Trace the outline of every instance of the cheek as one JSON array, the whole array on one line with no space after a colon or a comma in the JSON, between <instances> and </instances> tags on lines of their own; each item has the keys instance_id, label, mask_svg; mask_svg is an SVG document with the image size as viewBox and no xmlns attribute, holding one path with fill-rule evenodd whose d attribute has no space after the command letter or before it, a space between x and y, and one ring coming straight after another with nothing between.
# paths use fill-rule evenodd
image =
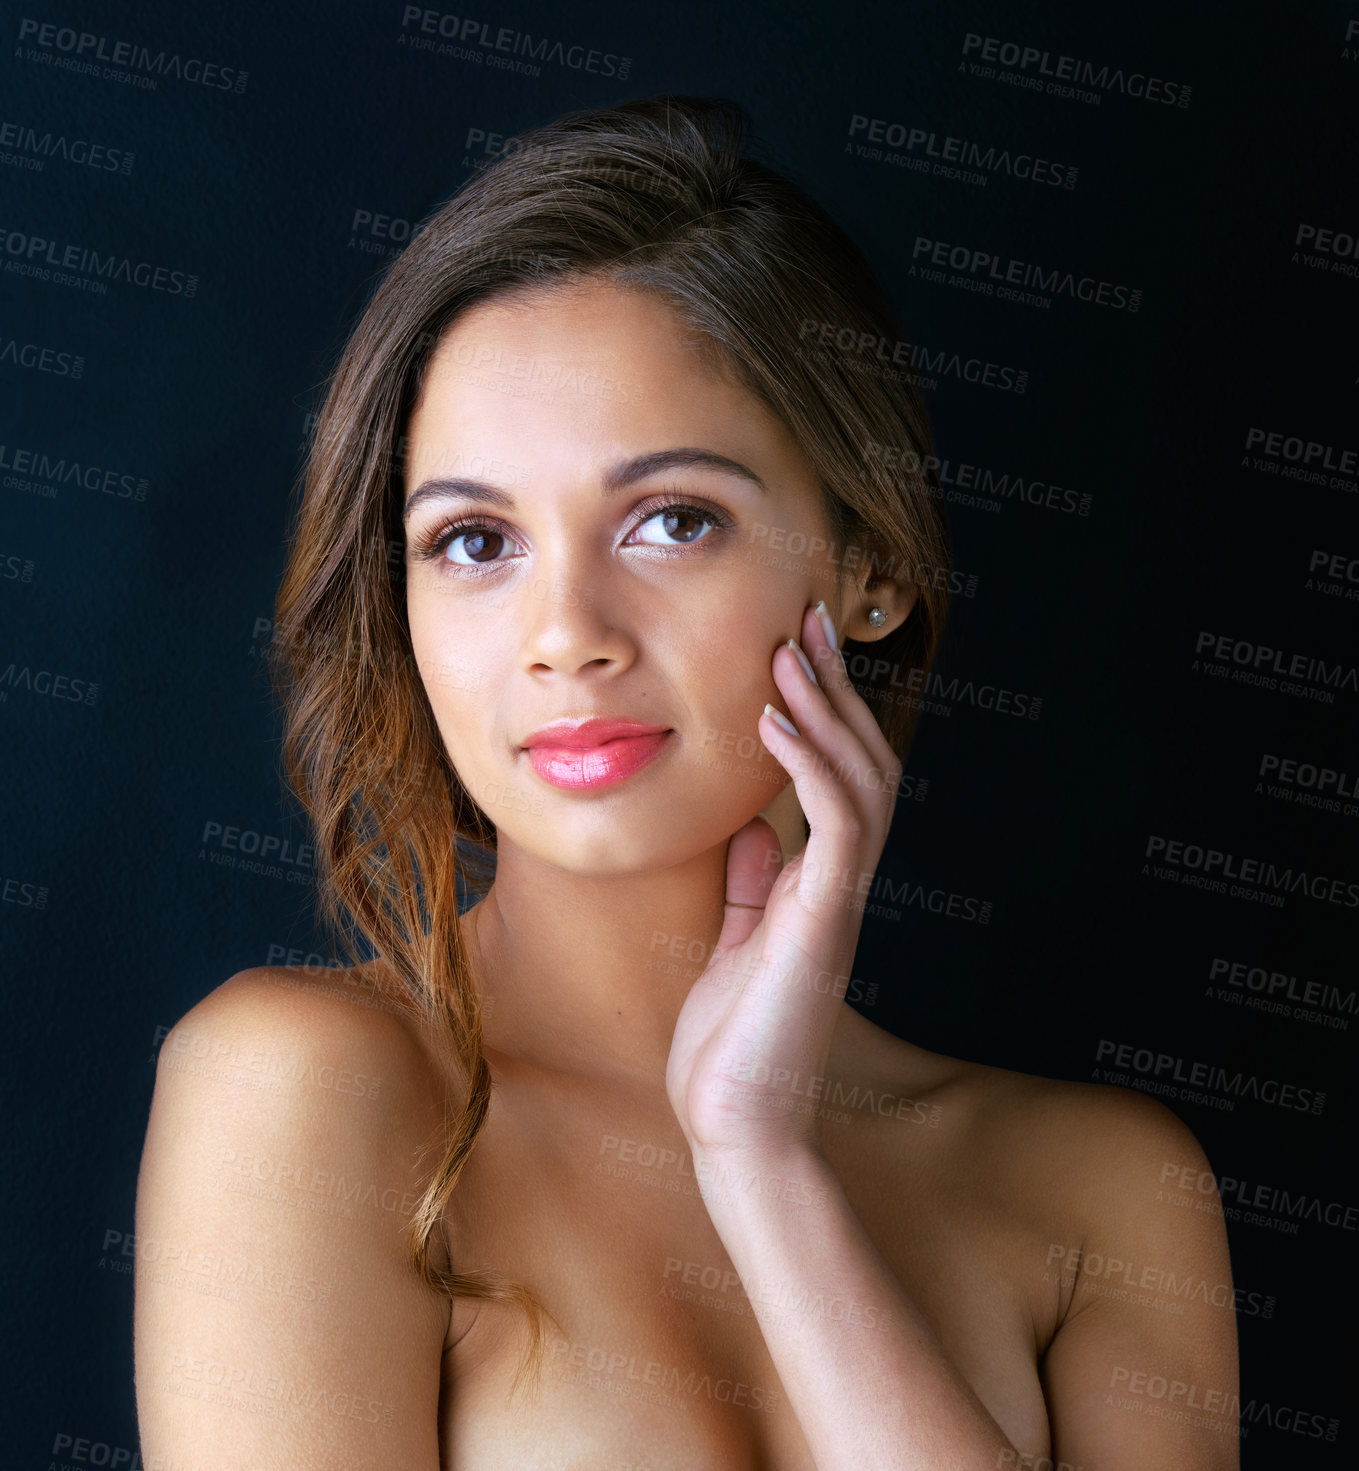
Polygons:
<instances>
[{"instance_id":1,"label":"cheek","mask_svg":"<svg viewBox=\"0 0 1359 1471\"><path fill-rule=\"evenodd\" d=\"M485 643L485 618L478 621L474 612L469 616L468 599L460 596L447 574L441 574L431 565L419 565L408 569L406 597L407 622L413 651L418 663L435 665L456 663L470 670L479 663Z\"/></svg>"},{"instance_id":2,"label":"cheek","mask_svg":"<svg viewBox=\"0 0 1359 1471\"><path fill-rule=\"evenodd\" d=\"M777 647L791 637L800 638L803 612L825 592L812 590L812 578L783 569L746 565L741 568L722 598L709 600L701 641L706 652L700 658L709 683L754 704L757 715L765 699L776 699L777 689L773 679L772 660ZM696 628L690 623L689 650L699 639Z\"/></svg>"},{"instance_id":3,"label":"cheek","mask_svg":"<svg viewBox=\"0 0 1359 1471\"><path fill-rule=\"evenodd\" d=\"M671 624L653 629L654 646L666 650L660 657L669 669L682 672L687 695L696 709L710 710L752 707L754 722L765 700L776 696L772 677L772 657L776 648L796 627L780 610L794 604L795 598L762 595L783 590L755 588L756 579L746 576L737 579L735 588L707 588L697 607L687 608Z\"/></svg>"},{"instance_id":4,"label":"cheek","mask_svg":"<svg viewBox=\"0 0 1359 1471\"><path fill-rule=\"evenodd\" d=\"M453 617L451 608L441 608L437 592L410 595L407 608L415 669L447 745L456 736L461 747L485 720L486 694L493 686L489 662L495 656L484 638L463 619Z\"/></svg>"},{"instance_id":5,"label":"cheek","mask_svg":"<svg viewBox=\"0 0 1359 1471\"><path fill-rule=\"evenodd\" d=\"M689 775L699 779L708 796L700 805L715 804L725 815L732 804L745 801L742 790L747 784L757 812L771 796L770 782L781 780L781 770L759 737L759 718L766 701L782 706L782 698L773 678L772 659L778 636L763 627L729 622L699 638L696 628L682 646L672 648L673 668L685 668L678 709L684 722L686 762L692 763Z\"/></svg>"}]
</instances>

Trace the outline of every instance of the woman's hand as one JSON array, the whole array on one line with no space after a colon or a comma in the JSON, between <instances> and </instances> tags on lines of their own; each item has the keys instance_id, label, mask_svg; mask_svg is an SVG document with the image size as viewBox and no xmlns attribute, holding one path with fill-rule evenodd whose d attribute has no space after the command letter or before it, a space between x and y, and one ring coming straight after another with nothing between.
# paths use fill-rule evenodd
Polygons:
<instances>
[{"instance_id":1,"label":"woman's hand","mask_svg":"<svg viewBox=\"0 0 1359 1471\"><path fill-rule=\"evenodd\" d=\"M756 817L729 840L724 924L709 961L680 1010L665 1075L668 1096L696 1158L730 1154L771 1158L816 1149L815 1101L806 1095L807 1079L824 1074L832 1033L849 981L864 905L891 822L902 767L868 706L851 685L824 603L803 613L802 644L819 673L810 679L793 647L782 644L773 656L773 674L797 730L791 734L767 706L758 726L764 744L790 774L811 830L805 849L782 867L779 843L770 824Z\"/></svg>"}]
</instances>

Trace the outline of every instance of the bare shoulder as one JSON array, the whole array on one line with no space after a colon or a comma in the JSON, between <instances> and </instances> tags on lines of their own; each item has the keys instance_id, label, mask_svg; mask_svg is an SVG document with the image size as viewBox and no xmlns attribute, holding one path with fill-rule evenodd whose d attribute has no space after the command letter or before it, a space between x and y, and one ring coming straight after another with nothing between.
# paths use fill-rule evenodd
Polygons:
<instances>
[{"instance_id":1,"label":"bare shoulder","mask_svg":"<svg viewBox=\"0 0 1359 1471\"><path fill-rule=\"evenodd\" d=\"M1203 1153L1192 1131L1165 1105L1140 1093L1100 1084L1051 1079L947 1058L950 1075L941 1090L942 1102L954 1104L971 1143L993 1161L1009 1160L1049 1198L1067 1200L1111 1180L1157 1177L1168 1162L1203 1163Z\"/></svg>"},{"instance_id":2,"label":"bare shoulder","mask_svg":"<svg viewBox=\"0 0 1359 1471\"><path fill-rule=\"evenodd\" d=\"M161 1066L234 1084L243 1092L279 1096L281 1083L305 1082L320 1093L386 1104L368 1115L382 1114L387 1124L404 1112L415 1126L432 1111L440 1112L451 1078L448 1061L417 1007L385 967L372 963L347 969L260 966L236 973L203 998L172 1028L161 1048Z\"/></svg>"},{"instance_id":3,"label":"bare shoulder","mask_svg":"<svg viewBox=\"0 0 1359 1471\"><path fill-rule=\"evenodd\" d=\"M1074 1465L1151 1465L1209 1471L1236 1471L1238 1377L1234 1287L1225 1224L1206 1159L1193 1130L1166 1106L1138 1092L1104 1085L1050 1079L927 1055L922 1065L940 1112L942 1196L969 1227L963 1239L988 1246L1031 1324L1052 1435L1051 1460ZM1181 1187L1186 1177L1198 1183L1191 1197Z\"/></svg>"},{"instance_id":4,"label":"bare shoulder","mask_svg":"<svg viewBox=\"0 0 1359 1471\"><path fill-rule=\"evenodd\" d=\"M143 1160L141 1189L176 1188L181 1177L156 1170L163 1154L181 1152L188 1137L209 1151L194 1158L196 1170L206 1164L228 1190L284 1202L311 1215L344 1212L346 1183L355 1170L328 1171L314 1165L337 1160L367 1168L364 1196L378 1179L408 1202L421 1187L445 1127L448 1079L412 1005L403 1006L390 982L364 968L342 971L257 966L234 974L201 999L170 1030L162 1044ZM308 1197L330 1193L330 1203Z\"/></svg>"},{"instance_id":5,"label":"bare shoulder","mask_svg":"<svg viewBox=\"0 0 1359 1471\"><path fill-rule=\"evenodd\" d=\"M1191 1129L1166 1106L1138 1092L1104 1085L1051 1079L929 1052L895 1037L860 1017L852 1033L861 1072L873 1078L881 1089L916 1100L937 1130L943 1152L974 1176L990 1178L1012 1203L1027 1197L1071 1209L1083 1201L1098 1210L1104 1192L1113 1185L1136 1183L1138 1188L1184 1170L1207 1170L1206 1158ZM1155 1189L1145 1197L1154 1205Z\"/></svg>"},{"instance_id":6,"label":"bare shoulder","mask_svg":"<svg viewBox=\"0 0 1359 1471\"><path fill-rule=\"evenodd\" d=\"M277 1463L282 1433L289 1465L320 1470L341 1458L352 1467L436 1467L440 1358L449 1323L448 1303L425 1285L412 1262L410 1228L440 1153L443 1095L435 1061L415 1022L371 975L356 994L351 974L300 975L260 967L233 975L189 1010L163 1041L137 1187L134 1327L137 1397L144 1455L180 1464L204 1464L207 1452L224 1471ZM437 1231L430 1250L438 1266L447 1262Z\"/></svg>"},{"instance_id":7,"label":"bare shoulder","mask_svg":"<svg viewBox=\"0 0 1359 1471\"><path fill-rule=\"evenodd\" d=\"M912 1232L925 1212L960 1264L988 1263L995 1303L1011 1302L1037 1354L1052 1435L1051 1462L1078 1465L1152 1465L1214 1471L1235 1469L1237 1369L1234 1289L1225 1227L1208 1163L1194 1132L1167 1107L1133 1090L1043 1078L930 1053L875 1029L853 1029L857 1056L884 1088L912 1095L932 1127L912 1130L878 1126L859 1131L867 1146L859 1164L872 1179L896 1182L895 1199L922 1201Z\"/></svg>"},{"instance_id":8,"label":"bare shoulder","mask_svg":"<svg viewBox=\"0 0 1359 1471\"><path fill-rule=\"evenodd\" d=\"M843 1028L832 1064L840 1075L866 1084L861 1096L877 1100L876 1119L861 1115L850 1129L826 1122L821 1136L842 1168L861 1181L867 1203L885 1182L892 1182L891 1197L902 1201L923 1190L939 1220L969 1224L965 1239L1015 1260L1039 1318L1053 1329L1071 1303L1069 1292L1047 1292L1054 1280L1090 1252L1105 1252L1114 1260L1161 1262L1180 1259L1182 1242L1225 1273L1226 1235L1208 1161L1192 1130L1164 1105L1136 1092L1102 1085L1050 1079L928 1052L856 1016ZM1183 1209L1185 1180L1194 1182L1192 1209ZM833 1105L855 1095L844 1086L828 1099Z\"/></svg>"}]
</instances>

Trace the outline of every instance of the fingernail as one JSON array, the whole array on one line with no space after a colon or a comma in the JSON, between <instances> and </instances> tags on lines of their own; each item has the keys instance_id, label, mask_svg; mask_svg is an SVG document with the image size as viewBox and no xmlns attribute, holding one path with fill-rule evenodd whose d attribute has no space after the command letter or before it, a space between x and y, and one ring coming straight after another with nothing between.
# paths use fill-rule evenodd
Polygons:
<instances>
[{"instance_id":1,"label":"fingernail","mask_svg":"<svg viewBox=\"0 0 1359 1471\"><path fill-rule=\"evenodd\" d=\"M814 611L820 620L823 631L828 642L831 647L838 650L839 646L838 635L824 600L819 600L815 606Z\"/></svg>"},{"instance_id":2,"label":"fingernail","mask_svg":"<svg viewBox=\"0 0 1359 1471\"><path fill-rule=\"evenodd\" d=\"M831 648L837 654L841 670L847 671L843 651L840 649L838 635L824 600L819 600L813 610L819 618L823 632Z\"/></svg>"},{"instance_id":3,"label":"fingernail","mask_svg":"<svg viewBox=\"0 0 1359 1471\"><path fill-rule=\"evenodd\" d=\"M795 655L805 674L814 686L819 684L811 665L795 639L789 638L787 646Z\"/></svg>"},{"instance_id":4,"label":"fingernail","mask_svg":"<svg viewBox=\"0 0 1359 1471\"><path fill-rule=\"evenodd\" d=\"M767 703L764 709L764 713L770 716L790 735L800 738L800 734L794 724L771 704Z\"/></svg>"}]
</instances>

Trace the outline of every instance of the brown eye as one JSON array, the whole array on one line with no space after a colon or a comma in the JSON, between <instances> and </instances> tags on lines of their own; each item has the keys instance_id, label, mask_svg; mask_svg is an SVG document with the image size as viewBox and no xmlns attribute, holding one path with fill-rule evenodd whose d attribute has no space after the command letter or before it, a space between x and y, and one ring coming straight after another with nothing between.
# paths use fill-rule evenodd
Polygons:
<instances>
[{"instance_id":1,"label":"brown eye","mask_svg":"<svg viewBox=\"0 0 1359 1471\"><path fill-rule=\"evenodd\" d=\"M466 534L462 539L464 543L464 549L469 559L475 562L494 560L504 542L504 538L500 533L492 531L479 531Z\"/></svg>"},{"instance_id":2,"label":"brown eye","mask_svg":"<svg viewBox=\"0 0 1359 1471\"><path fill-rule=\"evenodd\" d=\"M673 504L654 512L638 527L637 536L645 545L672 546L694 543L702 539L720 524L716 515L699 507L680 504ZM652 536L648 532L659 533Z\"/></svg>"},{"instance_id":3,"label":"brown eye","mask_svg":"<svg viewBox=\"0 0 1359 1471\"><path fill-rule=\"evenodd\" d=\"M444 556L447 561L464 566L487 565L504 559L518 550L518 543L505 533L487 525L464 523L446 528L441 538Z\"/></svg>"},{"instance_id":4,"label":"brown eye","mask_svg":"<svg viewBox=\"0 0 1359 1471\"><path fill-rule=\"evenodd\" d=\"M685 510L678 510L664 513L663 524L666 534L674 539L684 542L696 539L700 527L705 524L704 519L693 512Z\"/></svg>"}]
</instances>

